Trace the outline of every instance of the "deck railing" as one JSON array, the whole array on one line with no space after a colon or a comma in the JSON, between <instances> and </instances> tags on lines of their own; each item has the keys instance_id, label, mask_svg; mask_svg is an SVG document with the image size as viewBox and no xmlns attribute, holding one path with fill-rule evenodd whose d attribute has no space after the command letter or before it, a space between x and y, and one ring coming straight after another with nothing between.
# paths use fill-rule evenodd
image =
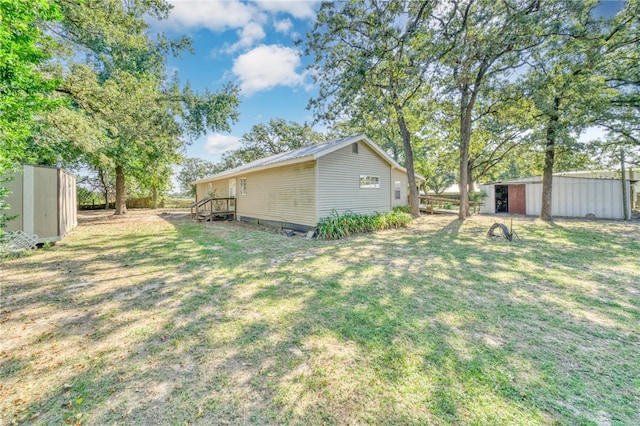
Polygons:
<instances>
[{"instance_id":1,"label":"deck railing","mask_svg":"<svg viewBox=\"0 0 640 426\"><path fill-rule=\"evenodd\" d=\"M191 206L191 219L200 223L201 220L212 221L216 218L235 219L237 208L236 197L218 197L216 198L207 198L194 202Z\"/></svg>"},{"instance_id":2,"label":"deck railing","mask_svg":"<svg viewBox=\"0 0 640 426\"><path fill-rule=\"evenodd\" d=\"M452 210L447 207L456 206L456 209L460 204L460 200L444 197L439 197L427 195L428 196L419 196L420 210L426 213L433 213L442 212L446 210ZM479 210L479 205L474 201L469 200L470 209L475 213Z\"/></svg>"}]
</instances>

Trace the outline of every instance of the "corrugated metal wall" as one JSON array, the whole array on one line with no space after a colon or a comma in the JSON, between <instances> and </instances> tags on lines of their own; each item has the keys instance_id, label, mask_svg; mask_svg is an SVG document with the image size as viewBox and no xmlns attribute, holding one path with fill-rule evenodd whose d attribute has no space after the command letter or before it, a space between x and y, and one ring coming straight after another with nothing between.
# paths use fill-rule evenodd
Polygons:
<instances>
[{"instance_id":1,"label":"corrugated metal wall","mask_svg":"<svg viewBox=\"0 0 640 426\"><path fill-rule=\"evenodd\" d=\"M76 177L62 170L58 170L59 188L58 196L59 214L59 229L60 235L64 235L77 226L77 213L76 190Z\"/></svg>"},{"instance_id":2,"label":"corrugated metal wall","mask_svg":"<svg viewBox=\"0 0 640 426\"><path fill-rule=\"evenodd\" d=\"M58 198L58 169L39 167L34 167L34 179L33 183L34 199L33 207L34 231L41 238L48 238L61 236L58 229L59 225Z\"/></svg>"},{"instance_id":3,"label":"corrugated metal wall","mask_svg":"<svg viewBox=\"0 0 640 426\"><path fill-rule=\"evenodd\" d=\"M364 143L360 141L357 154L351 145L344 147L318 159L318 218L330 217L334 209L341 214L349 210L354 213L371 214L375 212L385 212L391 210L391 166L381 158ZM380 180L380 188L360 188L360 175L378 176Z\"/></svg>"},{"instance_id":4,"label":"corrugated metal wall","mask_svg":"<svg viewBox=\"0 0 640 426\"><path fill-rule=\"evenodd\" d=\"M552 215L559 217L585 217L593 214L596 218L611 219L624 219L622 200L622 185L620 180L610 179L597 179L554 176L553 180L552 201ZM538 216L541 210L542 180L539 176L526 183L526 215ZM495 184L488 184L480 187L488 193L480 210L480 213L491 214L495 213ZM630 212L630 182L626 180L628 198L627 203ZM514 181L498 183L498 185L505 185Z\"/></svg>"},{"instance_id":5,"label":"corrugated metal wall","mask_svg":"<svg viewBox=\"0 0 640 426\"><path fill-rule=\"evenodd\" d=\"M9 185L13 193L9 198L12 208L8 213L21 215L17 219L10 221L7 229L11 231L21 230L30 235L38 234L38 242L56 241L61 240L66 233L77 226L76 180L74 176L57 168L42 166L24 165L21 172L16 173L15 178Z\"/></svg>"},{"instance_id":6,"label":"corrugated metal wall","mask_svg":"<svg viewBox=\"0 0 640 426\"><path fill-rule=\"evenodd\" d=\"M6 202L11 206L7 211L3 212L9 216L19 215L17 217L7 222L7 231L14 231L23 230L23 174L20 172L13 174L13 179L3 184L7 188L12 192L6 197Z\"/></svg>"},{"instance_id":7,"label":"corrugated metal wall","mask_svg":"<svg viewBox=\"0 0 640 426\"><path fill-rule=\"evenodd\" d=\"M560 217L585 217L593 214L596 218L617 219L623 219L622 186L620 180L576 178L555 176L553 180L552 203L552 215ZM541 207L542 183L527 183L527 215L539 215ZM628 195L630 192L629 181L626 181ZM626 202L629 206L629 197Z\"/></svg>"},{"instance_id":8,"label":"corrugated metal wall","mask_svg":"<svg viewBox=\"0 0 640 426\"><path fill-rule=\"evenodd\" d=\"M495 185L480 185L480 191L486 191L487 197L483 201L483 203L480 208L480 214L495 214Z\"/></svg>"}]
</instances>

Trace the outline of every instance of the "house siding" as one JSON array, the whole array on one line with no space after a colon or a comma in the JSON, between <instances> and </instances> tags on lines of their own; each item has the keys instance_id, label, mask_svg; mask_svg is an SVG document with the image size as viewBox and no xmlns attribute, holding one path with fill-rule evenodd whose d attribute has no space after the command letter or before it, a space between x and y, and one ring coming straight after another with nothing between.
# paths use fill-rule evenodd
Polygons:
<instances>
[{"instance_id":1,"label":"house siding","mask_svg":"<svg viewBox=\"0 0 640 426\"><path fill-rule=\"evenodd\" d=\"M392 178L391 185L391 198L393 207L400 206L404 206L408 205L408 178L406 173L400 170L393 169L391 174ZM400 180L400 199L395 199L395 182Z\"/></svg>"},{"instance_id":2,"label":"house siding","mask_svg":"<svg viewBox=\"0 0 640 426\"><path fill-rule=\"evenodd\" d=\"M237 212L238 219L254 219L261 220L270 225L279 224L296 224L311 228L317 224L315 193L316 170L314 161L253 172L249 171L243 174L206 183L198 184L196 188L198 200L207 197L208 185L211 184L211 190L216 190L216 195L220 197L227 197L229 180L236 180ZM246 195L240 194L240 178L246 178Z\"/></svg>"},{"instance_id":3,"label":"house siding","mask_svg":"<svg viewBox=\"0 0 640 426\"><path fill-rule=\"evenodd\" d=\"M244 174L236 176L237 182L237 213L239 217L253 218L282 223L298 224L308 226L315 226L317 222L315 195L315 161ZM239 195L239 178L246 178L246 195Z\"/></svg>"},{"instance_id":4,"label":"house siding","mask_svg":"<svg viewBox=\"0 0 640 426\"><path fill-rule=\"evenodd\" d=\"M201 200L210 196L209 193L211 192L215 193L215 197L219 197L221 198L228 197L228 190L229 192L228 183L229 179L222 179L208 183L198 184L196 187L196 196L197 200Z\"/></svg>"},{"instance_id":5,"label":"house siding","mask_svg":"<svg viewBox=\"0 0 640 426\"><path fill-rule=\"evenodd\" d=\"M318 159L318 219L330 216L334 209L340 214L350 211L355 213L370 214L376 212L385 212L390 210L392 198L391 168L388 163L361 141L358 148L358 153L353 153L351 145L341 148ZM359 182L360 175L380 176L380 188L372 189L361 189Z\"/></svg>"}]
</instances>

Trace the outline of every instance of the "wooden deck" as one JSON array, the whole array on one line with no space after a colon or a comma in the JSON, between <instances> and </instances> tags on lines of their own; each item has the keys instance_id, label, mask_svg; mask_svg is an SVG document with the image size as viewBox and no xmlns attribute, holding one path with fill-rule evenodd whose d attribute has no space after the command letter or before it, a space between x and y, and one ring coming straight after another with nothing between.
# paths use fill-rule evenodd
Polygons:
<instances>
[{"instance_id":1,"label":"wooden deck","mask_svg":"<svg viewBox=\"0 0 640 426\"><path fill-rule=\"evenodd\" d=\"M237 199L234 197L224 197L222 198L207 198L194 202L191 206L191 220L196 222L205 221L213 221L216 219L235 219L237 210Z\"/></svg>"}]
</instances>

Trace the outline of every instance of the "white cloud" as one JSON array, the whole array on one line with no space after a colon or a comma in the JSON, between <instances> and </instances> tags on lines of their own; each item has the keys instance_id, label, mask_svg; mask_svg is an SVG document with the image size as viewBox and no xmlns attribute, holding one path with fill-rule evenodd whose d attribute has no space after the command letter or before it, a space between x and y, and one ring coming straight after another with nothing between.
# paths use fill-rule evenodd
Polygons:
<instances>
[{"instance_id":1,"label":"white cloud","mask_svg":"<svg viewBox=\"0 0 640 426\"><path fill-rule=\"evenodd\" d=\"M238 31L239 41L228 47L225 51L230 53L243 48L248 48L254 45L254 43L263 39L267 36L266 35L261 25L255 22L251 22Z\"/></svg>"},{"instance_id":2,"label":"white cloud","mask_svg":"<svg viewBox=\"0 0 640 426\"><path fill-rule=\"evenodd\" d=\"M236 149L241 146L240 138L232 135L225 135L217 133L208 136L205 143L204 148L208 153L214 155L221 154L227 151Z\"/></svg>"},{"instance_id":3,"label":"white cloud","mask_svg":"<svg viewBox=\"0 0 640 426\"><path fill-rule=\"evenodd\" d=\"M267 90L279 85L292 87L302 84L304 79L303 75L298 73L296 69L301 65L300 52L293 48L277 45L261 45L244 54L240 55L234 62L232 71L240 80L240 88L244 94L249 95L258 91Z\"/></svg>"},{"instance_id":4,"label":"white cloud","mask_svg":"<svg viewBox=\"0 0 640 426\"><path fill-rule=\"evenodd\" d=\"M314 18L316 14L316 5L319 1L309 0L256 0L255 3L263 10L274 13L282 12L287 13L296 18L305 19Z\"/></svg>"},{"instance_id":5,"label":"white cloud","mask_svg":"<svg viewBox=\"0 0 640 426\"><path fill-rule=\"evenodd\" d=\"M246 2L239 0L168 0L174 6L167 21L161 21L160 25L166 26L176 30L181 30L203 28L218 32L230 29L243 28L250 23L265 23L268 14L286 13L297 19L315 19L317 1L313 0L258 0L251 2Z\"/></svg>"},{"instance_id":6,"label":"white cloud","mask_svg":"<svg viewBox=\"0 0 640 426\"><path fill-rule=\"evenodd\" d=\"M213 31L222 31L233 28L241 28L253 21L260 20L260 12L255 5L244 3L238 0L169 0L175 6L171 11L166 25L176 29L206 28Z\"/></svg>"},{"instance_id":7,"label":"white cloud","mask_svg":"<svg viewBox=\"0 0 640 426\"><path fill-rule=\"evenodd\" d=\"M293 25L290 19L284 19L279 21L274 22L274 27L276 31L281 33L286 34L290 31Z\"/></svg>"}]
</instances>

